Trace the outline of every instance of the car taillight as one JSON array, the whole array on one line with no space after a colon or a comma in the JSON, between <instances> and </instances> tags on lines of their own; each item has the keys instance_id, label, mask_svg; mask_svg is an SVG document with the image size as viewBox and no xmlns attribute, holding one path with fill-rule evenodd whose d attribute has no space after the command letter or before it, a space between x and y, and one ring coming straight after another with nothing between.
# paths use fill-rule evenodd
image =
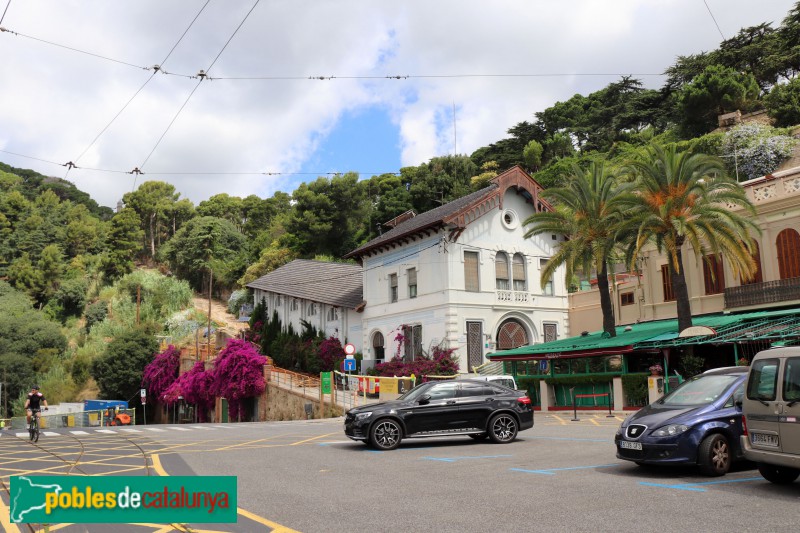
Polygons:
<instances>
[{"instance_id":1,"label":"car taillight","mask_svg":"<svg viewBox=\"0 0 800 533\"><path fill-rule=\"evenodd\" d=\"M524 405L531 405L531 401L529 397L527 396L522 396L517 399L519 403L523 404Z\"/></svg>"},{"instance_id":2,"label":"car taillight","mask_svg":"<svg viewBox=\"0 0 800 533\"><path fill-rule=\"evenodd\" d=\"M748 432L747 428L746 419L745 415L742 415L742 424L743 434L744 436L748 436Z\"/></svg>"}]
</instances>

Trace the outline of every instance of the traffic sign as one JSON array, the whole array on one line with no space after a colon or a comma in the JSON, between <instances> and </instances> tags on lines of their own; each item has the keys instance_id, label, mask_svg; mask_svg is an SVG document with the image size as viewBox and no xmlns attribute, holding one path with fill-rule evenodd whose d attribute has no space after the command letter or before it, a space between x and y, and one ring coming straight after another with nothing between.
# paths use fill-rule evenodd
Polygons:
<instances>
[{"instance_id":1,"label":"traffic sign","mask_svg":"<svg viewBox=\"0 0 800 533\"><path fill-rule=\"evenodd\" d=\"M354 345L350 343L346 343L344 347L345 354L350 358L355 354L356 350Z\"/></svg>"},{"instance_id":2,"label":"traffic sign","mask_svg":"<svg viewBox=\"0 0 800 533\"><path fill-rule=\"evenodd\" d=\"M147 389L144 388L140 389L140 394L141 398L145 398L146 396L146 390Z\"/></svg>"},{"instance_id":3,"label":"traffic sign","mask_svg":"<svg viewBox=\"0 0 800 533\"><path fill-rule=\"evenodd\" d=\"M344 362L344 370L347 371L355 371L356 369L356 363L355 359L345 359Z\"/></svg>"}]
</instances>

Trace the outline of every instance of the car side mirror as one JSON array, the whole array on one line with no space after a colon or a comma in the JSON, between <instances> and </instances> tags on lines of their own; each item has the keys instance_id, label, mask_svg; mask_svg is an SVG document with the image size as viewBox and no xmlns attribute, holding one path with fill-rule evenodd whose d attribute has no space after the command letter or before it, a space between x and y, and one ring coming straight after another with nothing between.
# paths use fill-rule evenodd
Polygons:
<instances>
[{"instance_id":1,"label":"car side mirror","mask_svg":"<svg viewBox=\"0 0 800 533\"><path fill-rule=\"evenodd\" d=\"M741 411L743 408L743 401L740 397L740 399L736 399L734 402L734 406L739 410Z\"/></svg>"},{"instance_id":2,"label":"car side mirror","mask_svg":"<svg viewBox=\"0 0 800 533\"><path fill-rule=\"evenodd\" d=\"M431 395L430 394L426 394L422 396L421 396L418 402L420 405L424 405L429 403L431 399Z\"/></svg>"}]
</instances>

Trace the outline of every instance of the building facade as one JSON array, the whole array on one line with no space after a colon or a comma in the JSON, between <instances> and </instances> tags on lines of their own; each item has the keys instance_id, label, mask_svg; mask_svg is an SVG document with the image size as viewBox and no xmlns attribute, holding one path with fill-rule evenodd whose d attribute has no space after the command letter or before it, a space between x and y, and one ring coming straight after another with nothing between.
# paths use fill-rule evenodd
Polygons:
<instances>
[{"instance_id":1,"label":"building facade","mask_svg":"<svg viewBox=\"0 0 800 533\"><path fill-rule=\"evenodd\" d=\"M254 293L254 306L264 300L268 318L276 312L284 327L292 326L295 332L302 331L302 321L308 322L327 337L337 338L343 343L353 343L359 352L361 348L361 316L358 310L363 308L362 285L362 268L357 265L298 259L280 267L247 285Z\"/></svg>"},{"instance_id":2,"label":"building facade","mask_svg":"<svg viewBox=\"0 0 800 533\"><path fill-rule=\"evenodd\" d=\"M757 222L762 234L754 236L759 248L754 255L760 269L752 280L742 280L735 276L721 257L710 257L708 261L698 257L687 243L682 250L687 283L693 315L726 312L738 312L792 306L800 307L800 167L795 167L742 183L748 197L757 209ZM677 317L677 311L667 268L667 258L652 248L644 251L639 261L640 275L625 273L616 275L612 284L614 311L617 325L622 325ZM602 330L602 316L599 310L599 295L595 289L570 294L570 321L575 332Z\"/></svg>"},{"instance_id":3,"label":"building facade","mask_svg":"<svg viewBox=\"0 0 800 533\"><path fill-rule=\"evenodd\" d=\"M454 349L462 373L488 362L487 353L550 341L566 336L568 331L567 294L563 271L557 272L552 281L543 287L539 283L541 270L563 237L554 235L541 235L525 239L524 220L533 213L551 208L540 196L542 187L518 166L494 178L488 187L422 214L407 213L394 221L391 229L348 254L362 265L364 306L361 315L361 349L366 363L387 361L396 356L409 360L432 352L434 348Z\"/></svg>"}]
</instances>

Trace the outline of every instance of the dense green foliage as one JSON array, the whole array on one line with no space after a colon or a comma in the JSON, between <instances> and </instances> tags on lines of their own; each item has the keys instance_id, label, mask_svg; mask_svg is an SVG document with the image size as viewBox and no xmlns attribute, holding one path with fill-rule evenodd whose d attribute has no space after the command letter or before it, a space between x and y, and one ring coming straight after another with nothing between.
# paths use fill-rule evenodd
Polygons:
<instances>
[{"instance_id":1,"label":"dense green foliage","mask_svg":"<svg viewBox=\"0 0 800 533\"><path fill-rule=\"evenodd\" d=\"M106 352L92 361L90 371L92 376L98 384L102 397L108 399L129 400L138 395L144 370L147 364L151 362L158 349L158 343L154 337L144 331L134 329L122 333L109 343Z\"/></svg>"},{"instance_id":2,"label":"dense green foliage","mask_svg":"<svg viewBox=\"0 0 800 533\"><path fill-rule=\"evenodd\" d=\"M716 167L741 181L774 172L797 145L789 131L748 124L725 131L717 130L717 114L730 111L766 111L778 127L790 127L800 122L800 2L776 28L766 23L743 29L712 51L680 57L664 71L668 79L660 89L645 89L641 81L626 76L586 95L578 94L533 114L532 119L508 127L508 136L466 155L447 155L388 174L361 177L353 173L325 177L300 185L293 193L277 192L271 197L215 195L195 206L169 183L149 180L124 196L117 212L98 204L68 181L0 163L0 280L0 348L0 369L13 374L12 397L32 380L49 381L65 399L80 386L91 386L90 367L107 394L118 368L97 361L109 359L108 344L132 334L186 336L205 320L184 311L191 303L192 289L206 291L210 276L217 295L225 295L293 260L321 255L339 258L388 229L387 222L408 211L424 212L489 185L493 178L516 164L526 168L545 189L569 190L578 175L594 175L597 168L616 175L632 161L656 161L650 146L675 144L674 151L720 157L724 163ZM257 331L265 353L273 352L288 365L315 372L320 366L318 334L286 331L264 316ZM606 247L592 244L590 253L576 251L569 261L602 269ZM637 232L658 239L641 218ZM564 207L569 203L555 194L550 199ZM119 351L137 367L136 356ZM627 180L642 179L634 172L627 172ZM573 249L580 241L572 231ZM173 279L156 273L172 271Z\"/></svg>"}]
</instances>

